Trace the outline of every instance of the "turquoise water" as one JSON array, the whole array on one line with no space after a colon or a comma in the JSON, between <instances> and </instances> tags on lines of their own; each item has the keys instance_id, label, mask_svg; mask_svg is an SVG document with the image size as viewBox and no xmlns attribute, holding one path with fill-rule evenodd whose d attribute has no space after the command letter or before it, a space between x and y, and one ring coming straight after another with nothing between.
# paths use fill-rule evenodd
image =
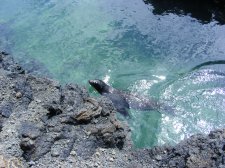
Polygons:
<instances>
[{"instance_id":1,"label":"turquoise water","mask_svg":"<svg viewBox=\"0 0 225 168\"><path fill-rule=\"evenodd\" d=\"M58 80L63 84L70 82L78 83L87 87L91 94L95 91L86 82L90 79L101 79L114 87L144 96L154 98L174 108L174 116L164 112L160 113L156 112L130 111L132 118L128 120L132 133L133 141L136 147L148 147L165 144L174 144L196 133L207 133L212 130L225 127L225 66L216 64L200 67L191 71L196 66L206 61L225 60L225 26L217 24L216 20L207 24L203 24L192 17L172 14L162 15L156 15L152 14L153 6L144 4L143 0L133 0L129 1L121 0L69 0L65 1L53 0L38 0L33 1L23 0L0 0L0 48L10 52L14 55L16 60L29 69L35 69L35 73L42 76L48 76Z\"/></svg>"}]
</instances>

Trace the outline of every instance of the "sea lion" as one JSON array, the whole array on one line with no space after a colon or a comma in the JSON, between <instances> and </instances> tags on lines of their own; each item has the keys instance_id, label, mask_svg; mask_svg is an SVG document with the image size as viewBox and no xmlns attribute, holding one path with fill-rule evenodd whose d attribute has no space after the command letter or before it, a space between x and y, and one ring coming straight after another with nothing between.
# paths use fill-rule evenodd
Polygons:
<instances>
[{"instance_id":1,"label":"sea lion","mask_svg":"<svg viewBox=\"0 0 225 168\"><path fill-rule=\"evenodd\" d=\"M97 80L89 80L89 84L93 87L102 95L110 99L117 110L120 113L125 116L129 116L128 109L133 108L131 109L148 110L156 110L160 108L160 104L156 101L148 99L149 98L140 97L136 95L129 93L124 92L114 88L106 84L106 83L101 80L95 79Z\"/></svg>"}]
</instances>

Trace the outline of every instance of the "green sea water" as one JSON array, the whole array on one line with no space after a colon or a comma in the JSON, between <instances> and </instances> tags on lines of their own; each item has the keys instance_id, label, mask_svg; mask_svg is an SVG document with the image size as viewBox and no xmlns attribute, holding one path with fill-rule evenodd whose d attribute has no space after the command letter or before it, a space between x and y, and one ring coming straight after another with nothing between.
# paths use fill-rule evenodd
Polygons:
<instances>
[{"instance_id":1,"label":"green sea water","mask_svg":"<svg viewBox=\"0 0 225 168\"><path fill-rule=\"evenodd\" d=\"M165 111L140 111L130 110L131 118L126 120L121 116L117 116L128 122L131 129L133 142L136 147L149 147L166 144L174 144L196 133L208 133L212 130L225 127L225 64L213 64L192 69L198 65L205 62L225 59L225 26L217 24L216 20L205 25L189 16L171 14L163 15L153 15L153 6L144 4L143 0L133 0L129 1L121 0L68 0L64 1L56 0L0 0L0 49L10 52L20 64L37 75L50 77L59 80L62 84L69 83L77 83L86 87L91 94L96 94L88 84L88 79L101 79L116 88L147 97L153 98L173 108L174 114L169 114Z\"/></svg>"}]
</instances>

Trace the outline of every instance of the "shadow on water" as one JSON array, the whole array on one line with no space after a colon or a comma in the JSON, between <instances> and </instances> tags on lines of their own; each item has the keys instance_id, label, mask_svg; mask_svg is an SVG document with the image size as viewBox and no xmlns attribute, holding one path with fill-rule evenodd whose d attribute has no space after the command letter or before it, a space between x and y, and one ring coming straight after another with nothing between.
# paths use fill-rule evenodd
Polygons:
<instances>
[{"instance_id":1,"label":"shadow on water","mask_svg":"<svg viewBox=\"0 0 225 168\"><path fill-rule=\"evenodd\" d=\"M201 68L206 66L219 65L224 65L225 64L225 60L216 60L214 61L210 61L204 62L195 66L188 71L189 72L180 73L179 75L180 77L186 75L188 73L190 73L200 69ZM225 76L225 74L221 72L217 72L217 74L219 74L223 76Z\"/></svg>"},{"instance_id":2,"label":"shadow on water","mask_svg":"<svg viewBox=\"0 0 225 168\"><path fill-rule=\"evenodd\" d=\"M156 111L144 111L134 110L130 109L130 113L131 117L128 121L129 125L131 129L132 135L131 133L133 143L135 144L135 148L140 148L152 146L156 146L158 142L157 134L160 132L161 117L161 113L160 113ZM141 131L141 135L140 133Z\"/></svg>"},{"instance_id":3,"label":"shadow on water","mask_svg":"<svg viewBox=\"0 0 225 168\"><path fill-rule=\"evenodd\" d=\"M214 20L218 21L219 24L225 24L225 0L203 0L205 1L199 0L181 0L183 1L177 0L145 0L143 1L147 4L151 4L154 8L153 13L157 15L167 14L168 13L172 13L180 15L189 15L194 18L198 19L200 22L204 23L208 23Z\"/></svg>"},{"instance_id":4,"label":"shadow on water","mask_svg":"<svg viewBox=\"0 0 225 168\"><path fill-rule=\"evenodd\" d=\"M197 70L198 69L204 66L216 65L221 64L225 64L225 60L218 60L214 61L210 61L202 63L192 68L191 71Z\"/></svg>"}]
</instances>

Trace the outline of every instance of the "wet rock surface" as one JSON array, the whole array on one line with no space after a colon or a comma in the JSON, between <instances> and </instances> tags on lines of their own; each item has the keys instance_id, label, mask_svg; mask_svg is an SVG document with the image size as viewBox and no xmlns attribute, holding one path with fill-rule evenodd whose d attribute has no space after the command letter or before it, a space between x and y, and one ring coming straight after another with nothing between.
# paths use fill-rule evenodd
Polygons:
<instances>
[{"instance_id":1,"label":"wet rock surface","mask_svg":"<svg viewBox=\"0 0 225 168\"><path fill-rule=\"evenodd\" d=\"M218 130L213 132L208 135L195 135L173 147L156 147L152 149L132 149L129 129L126 124L116 119L116 112L111 102L103 97L98 99L90 97L85 89L74 84L70 84L63 86L56 82L45 78L40 78L27 74L19 65L15 64L11 56L3 52L0 55L0 156L0 165L6 167L11 164L15 167L115 167L225 167L225 130Z\"/></svg>"}]
</instances>

